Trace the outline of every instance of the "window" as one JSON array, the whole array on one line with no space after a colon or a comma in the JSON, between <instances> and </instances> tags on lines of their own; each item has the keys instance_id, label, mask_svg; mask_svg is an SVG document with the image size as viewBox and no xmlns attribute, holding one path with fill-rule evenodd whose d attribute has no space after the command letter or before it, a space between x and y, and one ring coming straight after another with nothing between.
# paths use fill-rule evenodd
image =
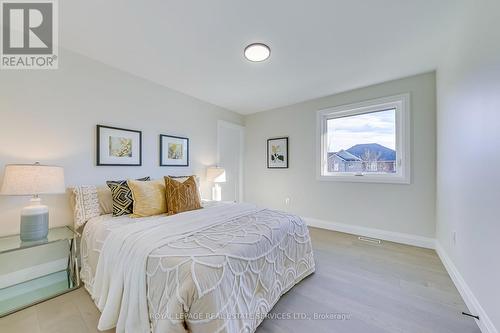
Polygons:
<instances>
[{"instance_id":1,"label":"window","mask_svg":"<svg viewBox=\"0 0 500 333\"><path fill-rule=\"evenodd\" d=\"M361 182L410 183L410 153L409 94L405 94L322 110L318 111L318 150L319 154L318 179L323 180L332 180Z\"/></svg>"}]
</instances>

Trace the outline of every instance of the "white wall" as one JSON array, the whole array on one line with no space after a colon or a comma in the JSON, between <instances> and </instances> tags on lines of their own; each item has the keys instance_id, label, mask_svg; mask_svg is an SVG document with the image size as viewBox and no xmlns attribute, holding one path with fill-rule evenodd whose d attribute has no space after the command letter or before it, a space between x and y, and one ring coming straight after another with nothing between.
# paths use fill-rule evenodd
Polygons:
<instances>
[{"instance_id":1,"label":"white wall","mask_svg":"<svg viewBox=\"0 0 500 333\"><path fill-rule=\"evenodd\" d=\"M438 170L437 203L437 235L438 241L467 285L477 302L483 309L481 326L487 321L486 314L498 331L500 327L500 220L499 216L500 192L500 175L497 171L500 163L500 2L496 0L470 1L457 27L455 38L447 42L445 61L439 68L437 76L438 106L438 151L437 166ZM456 244L453 243L453 232L456 232Z\"/></svg>"},{"instance_id":2,"label":"white wall","mask_svg":"<svg viewBox=\"0 0 500 333\"><path fill-rule=\"evenodd\" d=\"M246 157L245 200L274 208L291 211L307 217L333 222L367 227L434 238L435 230L435 73L427 73L313 100L270 111L246 116ZM411 96L412 130L412 180L411 185L362 183L351 183L316 180L316 110L381 97L394 95L409 92ZM278 136L289 136L290 156L290 169L271 170L266 168L266 139ZM285 197L290 197L290 207L285 206Z\"/></svg>"},{"instance_id":3,"label":"white wall","mask_svg":"<svg viewBox=\"0 0 500 333\"><path fill-rule=\"evenodd\" d=\"M77 54L65 51L60 56L60 69L52 71L0 71L0 183L3 176L4 165L8 163L32 163L36 161L64 166L67 185L84 184L104 184L105 180L147 176L157 178L170 174L199 174L204 179L206 166L216 164L217 152L217 120L221 119L240 124L244 121L242 116L209 104L107 66ZM143 167L96 167L95 162L95 124L104 124L143 131ZM158 156L159 152L158 137L160 133L190 137L190 167L173 168L159 167ZM0 196L0 235L19 233L19 213L29 198ZM66 195L43 196L50 209L50 226L73 224L72 212ZM19 269L26 265L26 260L14 260L2 255L0 274ZM39 264L41 260L50 261L60 256L60 248L55 248L37 259L34 251L34 262ZM209 197L209 184L203 183L204 196Z\"/></svg>"}]
</instances>

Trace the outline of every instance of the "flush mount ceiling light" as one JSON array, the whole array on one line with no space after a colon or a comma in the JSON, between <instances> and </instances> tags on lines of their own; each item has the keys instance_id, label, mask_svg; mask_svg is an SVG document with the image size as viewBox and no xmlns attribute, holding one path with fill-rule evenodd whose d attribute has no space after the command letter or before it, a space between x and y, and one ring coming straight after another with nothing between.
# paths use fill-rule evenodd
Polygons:
<instances>
[{"instance_id":1,"label":"flush mount ceiling light","mask_svg":"<svg viewBox=\"0 0 500 333\"><path fill-rule=\"evenodd\" d=\"M270 54L270 48L266 45L262 43L254 43L247 46L244 51L245 58L250 61L255 62L260 62L265 60L269 58Z\"/></svg>"}]
</instances>

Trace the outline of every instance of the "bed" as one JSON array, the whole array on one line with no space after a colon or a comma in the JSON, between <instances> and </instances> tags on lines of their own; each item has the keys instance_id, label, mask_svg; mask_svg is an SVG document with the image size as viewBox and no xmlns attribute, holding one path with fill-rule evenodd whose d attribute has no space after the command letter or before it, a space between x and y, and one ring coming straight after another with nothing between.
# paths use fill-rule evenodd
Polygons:
<instances>
[{"instance_id":1,"label":"bed","mask_svg":"<svg viewBox=\"0 0 500 333\"><path fill-rule=\"evenodd\" d=\"M92 218L86 224L82 233L81 250L82 265L81 276L86 288L102 314L98 326L101 331L115 327L117 332L188 332L199 333L222 332L254 332L258 326L282 295L304 278L314 272L315 264L308 229L299 216L267 209L261 209L249 204L207 204L203 209L186 212L171 216L162 215L145 218L115 217L104 215Z\"/></svg>"}]
</instances>

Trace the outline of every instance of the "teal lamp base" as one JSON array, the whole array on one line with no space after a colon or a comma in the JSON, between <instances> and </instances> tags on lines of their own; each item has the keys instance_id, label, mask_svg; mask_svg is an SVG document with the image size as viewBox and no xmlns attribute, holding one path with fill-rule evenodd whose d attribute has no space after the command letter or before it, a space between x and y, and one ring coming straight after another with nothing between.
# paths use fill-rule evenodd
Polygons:
<instances>
[{"instance_id":1,"label":"teal lamp base","mask_svg":"<svg viewBox=\"0 0 500 333\"><path fill-rule=\"evenodd\" d=\"M48 233L49 217L49 211L47 206L41 204L41 198L35 197L30 200L30 205L23 208L21 215L20 233L20 237L23 242L39 241L47 238Z\"/></svg>"}]
</instances>

